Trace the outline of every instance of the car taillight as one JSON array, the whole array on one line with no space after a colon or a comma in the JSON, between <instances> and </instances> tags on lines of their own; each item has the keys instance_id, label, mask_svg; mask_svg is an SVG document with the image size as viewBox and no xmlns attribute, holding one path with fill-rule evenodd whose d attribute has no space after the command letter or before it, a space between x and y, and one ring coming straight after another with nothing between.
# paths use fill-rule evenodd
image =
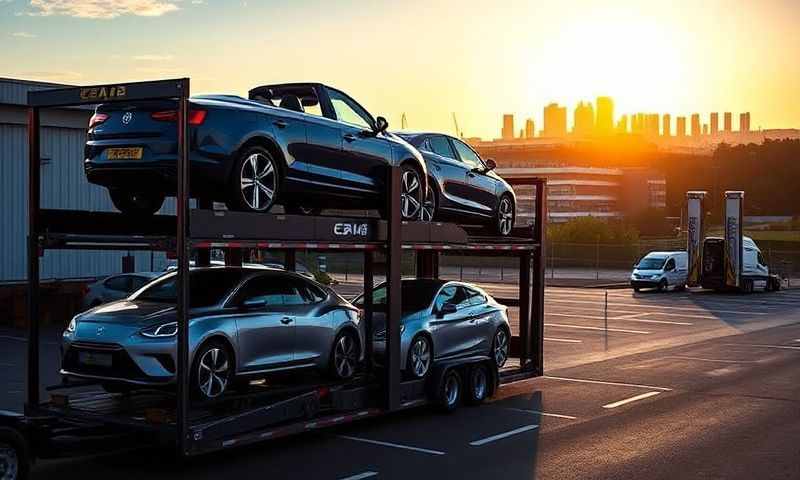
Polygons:
<instances>
[{"instance_id":1,"label":"car taillight","mask_svg":"<svg viewBox=\"0 0 800 480\"><path fill-rule=\"evenodd\" d=\"M90 129L106 121L109 117L109 115L104 113L94 113L89 120L88 128Z\"/></svg>"},{"instance_id":2,"label":"car taillight","mask_svg":"<svg viewBox=\"0 0 800 480\"><path fill-rule=\"evenodd\" d=\"M158 111L151 114L152 120L171 122L177 121L178 114L177 110L168 110L164 111ZM206 118L207 112L206 110L196 109L189 110L188 121L189 125L197 126L202 124Z\"/></svg>"}]
</instances>

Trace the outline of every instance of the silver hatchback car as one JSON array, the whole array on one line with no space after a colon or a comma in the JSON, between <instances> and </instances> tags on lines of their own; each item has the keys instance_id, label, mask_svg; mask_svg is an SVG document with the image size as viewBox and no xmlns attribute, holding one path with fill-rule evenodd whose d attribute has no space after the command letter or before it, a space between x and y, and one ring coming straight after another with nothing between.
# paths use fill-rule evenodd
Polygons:
<instances>
[{"instance_id":1,"label":"silver hatchback car","mask_svg":"<svg viewBox=\"0 0 800 480\"><path fill-rule=\"evenodd\" d=\"M478 355L489 355L500 369L508 360L510 344L510 330L506 306L499 304L483 290L476 286L460 282L434 279L403 279L401 285L401 351L402 367L406 376L413 378L422 378L426 376L435 360ZM381 363L385 354L385 321L386 287L384 282L373 290L374 313L373 318L373 350L376 362ZM363 294L354 300L355 305L363 309Z\"/></svg>"},{"instance_id":2,"label":"silver hatchback car","mask_svg":"<svg viewBox=\"0 0 800 480\"><path fill-rule=\"evenodd\" d=\"M363 326L357 309L330 289L291 272L241 267L193 268L190 273L190 318L189 333L191 389L196 398L207 399L221 396L233 381L244 381L274 372L313 367L341 379L352 378L363 358ZM129 390L137 385L154 386L174 384L176 357L176 275L173 271L160 277L125 299L103 305L75 316L63 334L62 375L96 379L109 391Z\"/></svg>"}]
</instances>

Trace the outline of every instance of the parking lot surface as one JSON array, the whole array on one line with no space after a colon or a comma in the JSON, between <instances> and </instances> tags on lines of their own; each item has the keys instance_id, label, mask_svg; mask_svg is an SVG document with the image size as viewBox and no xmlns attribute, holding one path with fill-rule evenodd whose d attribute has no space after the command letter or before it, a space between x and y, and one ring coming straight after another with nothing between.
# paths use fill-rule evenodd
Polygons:
<instances>
[{"instance_id":1,"label":"parking lot surface","mask_svg":"<svg viewBox=\"0 0 800 480\"><path fill-rule=\"evenodd\" d=\"M800 478L800 373L800 290L747 296L704 293L635 294L626 290L608 291L608 327L606 331L605 291L578 289L548 289L546 293L545 356L546 376L504 386L491 402L480 407L463 407L448 416L422 408L364 422L206 456L179 466L163 452L133 452L107 457L43 462L36 471L36 478L58 478L65 472L88 479L168 478L329 478L333 479L416 478ZM17 374L17 384L2 383L21 390L21 364L7 371ZM3 343L21 351L25 341L0 338ZM495 296L504 296L506 286L486 286ZM22 363L22 355L3 356L3 362Z\"/></svg>"}]
</instances>

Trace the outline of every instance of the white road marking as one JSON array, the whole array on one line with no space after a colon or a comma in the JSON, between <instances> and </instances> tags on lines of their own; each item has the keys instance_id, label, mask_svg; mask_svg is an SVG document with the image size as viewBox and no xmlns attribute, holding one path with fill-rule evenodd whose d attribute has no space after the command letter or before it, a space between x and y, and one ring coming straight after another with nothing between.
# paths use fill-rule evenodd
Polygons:
<instances>
[{"instance_id":1,"label":"white road marking","mask_svg":"<svg viewBox=\"0 0 800 480\"><path fill-rule=\"evenodd\" d=\"M16 390L11 390L13 391L8 391L8 394L13 394L11 395L17 394L21 394L24 392Z\"/></svg>"},{"instance_id":2,"label":"white road marking","mask_svg":"<svg viewBox=\"0 0 800 480\"><path fill-rule=\"evenodd\" d=\"M558 414L548 413L535 410L523 409L519 408L507 407L500 407L509 410L528 413L557 418L567 419L574 420L578 417L573 416Z\"/></svg>"},{"instance_id":3,"label":"white road marking","mask_svg":"<svg viewBox=\"0 0 800 480\"><path fill-rule=\"evenodd\" d=\"M581 379L564 377L550 376L546 375L541 377L541 378L557 380L568 381L583 383L599 384L617 386L648 389L651 390L668 391L672 391L671 388L646 385L604 381L589 379Z\"/></svg>"},{"instance_id":4,"label":"white road marking","mask_svg":"<svg viewBox=\"0 0 800 480\"><path fill-rule=\"evenodd\" d=\"M676 317L685 319L685 318L708 319L718 320L719 317L711 315L700 315L685 313L657 312L656 311L650 312L638 312L627 310L623 310L610 308L608 311L609 314L623 315L627 314L636 315L652 315ZM598 313L604 312L602 306L595 308L570 306L569 309L571 310L586 311ZM596 317L600 319L604 317Z\"/></svg>"},{"instance_id":5,"label":"white road marking","mask_svg":"<svg viewBox=\"0 0 800 480\"><path fill-rule=\"evenodd\" d=\"M540 426L538 424L534 424L521 427L513 430L470 442L470 446L480 446L499 440L521 433L532 430L536 429Z\"/></svg>"},{"instance_id":6,"label":"white road marking","mask_svg":"<svg viewBox=\"0 0 800 480\"><path fill-rule=\"evenodd\" d=\"M638 308L659 309L686 311L700 313L706 312L713 313L723 313L749 315L768 315L768 312L739 311L733 310L725 310L711 309L699 307L687 307L671 306L644 304L635 304L625 303L609 302L608 306L617 306ZM593 304L597 306L598 302L579 300L560 300L550 299L549 302L564 303Z\"/></svg>"},{"instance_id":7,"label":"white road marking","mask_svg":"<svg viewBox=\"0 0 800 480\"><path fill-rule=\"evenodd\" d=\"M699 361L718 363L730 363L734 364L747 363L758 363L758 361L750 360L737 360L715 359L703 358L699 357L683 356L679 356L667 356L663 358L682 359L682 360Z\"/></svg>"},{"instance_id":8,"label":"white road marking","mask_svg":"<svg viewBox=\"0 0 800 480\"><path fill-rule=\"evenodd\" d=\"M604 405L603 404L603 408L609 409L614 408L630 403L640 400L648 398L662 393L661 391L652 391L648 392L622 400Z\"/></svg>"},{"instance_id":9,"label":"white road marking","mask_svg":"<svg viewBox=\"0 0 800 480\"><path fill-rule=\"evenodd\" d=\"M563 328L570 328L587 330L600 331L605 331L622 333L641 334L649 334L652 332L646 331L633 330L614 328L610 328L606 329L602 327L598 327L578 325L561 324L549 323L545 323L544 326L556 327Z\"/></svg>"},{"instance_id":10,"label":"white road marking","mask_svg":"<svg viewBox=\"0 0 800 480\"><path fill-rule=\"evenodd\" d=\"M645 313L634 316L629 316L617 317L609 318L609 320L616 320L638 322L642 323L663 324L675 325L686 326L691 326L694 324L690 322L680 322L659 320L645 319L638 317L649 315L649 313Z\"/></svg>"},{"instance_id":11,"label":"white road marking","mask_svg":"<svg viewBox=\"0 0 800 480\"><path fill-rule=\"evenodd\" d=\"M561 338L548 337L544 337L543 339L544 341L548 341L564 343L582 343L582 340L573 339Z\"/></svg>"},{"instance_id":12,"label":"white road marking","mask_svg":"<svg viewBox=\"0 0 800 480\"><path fill-rule=\"evenodd\" d=\"M748 344L733 343L725 345L734 346L746 346L753 347L768 348L781 349L796 350L800 350L800 346L775 345L755 344Z\"/></svg>"},{"instance_id":13,"label":"white road marking","mask_svg":"<svg viewBox=\"0 0 800 480\"><path fill-rule=\"evenodd\" d=\"M375 477L379 474L376 472L368 471L362 473L342 478L342 479L339 480L361 480L367 478Z\"/></svg>"},{"instance_id":14,"label":"white road marking","mask_svg":"<svg viewBox=\"0 0 800 480\"><path fill-rule=\"evenodd\" d=\"M383 446L390 447L423 453L434 455L445 455L445 452L404 445L393 443L345 435L337 435L337 437L360 442Z\"/></svg>"}]
</instances>

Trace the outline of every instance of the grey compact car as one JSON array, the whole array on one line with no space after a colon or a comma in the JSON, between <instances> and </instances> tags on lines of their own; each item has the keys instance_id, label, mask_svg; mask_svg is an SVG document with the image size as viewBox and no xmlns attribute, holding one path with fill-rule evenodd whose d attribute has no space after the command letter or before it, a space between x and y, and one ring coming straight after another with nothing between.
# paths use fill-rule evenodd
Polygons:
<instances>
[{"instance_id":1,"label":"grey compact car","mask_svg":"<svg viewBox=\"0 0 800 480\"><path fill-rule=\"evenodd\" d=\"M434 279L403 279L401 285L401 351L402 367L406 375L413 378L421 378L426 376L435 360L477 355L488 355L493 359L498 368L504 366L509 354L510 331L506 307L498 303L484 291L476 286L459 282ZM377 362L381 362L385 352L385 322L386 284L382 283L373 290L374 313L373 318L373 350ZM356 306L363 307L363 293L354 302Z\"/></svg>"},{"instance_id":2,"label":"grey compact car","mask_svg":"<svg viewBox=\"0 0 800 480\"><path fill-rule=\"evenodd\" d=\"M352 378L363 358L363 326L357 309L330 289L291 272L243 267L207 267L190 270L190 294L189 357L191 391L197 398L208 399L221 396L234 380L238 383L274 372L313 367L341 379ZM128 390L137 385L160 386L174 383L176 356L176 272L170 272L146 285L126 299L102 305L75 316L63 334L62 375L96 379L109 391Z\"/></svg>"},{"instance_id":3,"label":"grey compact car","mask_svg":"<svg viewBox=\"0 0 800 480\"><path fill-rule=\"evenodd\" d=\"M125 298L164 272L137 272L135 273L127 273L112 275L87 285L83 293L82 303L83 309L93 308L104 303Z\"/></svg>"}]
</instances>

